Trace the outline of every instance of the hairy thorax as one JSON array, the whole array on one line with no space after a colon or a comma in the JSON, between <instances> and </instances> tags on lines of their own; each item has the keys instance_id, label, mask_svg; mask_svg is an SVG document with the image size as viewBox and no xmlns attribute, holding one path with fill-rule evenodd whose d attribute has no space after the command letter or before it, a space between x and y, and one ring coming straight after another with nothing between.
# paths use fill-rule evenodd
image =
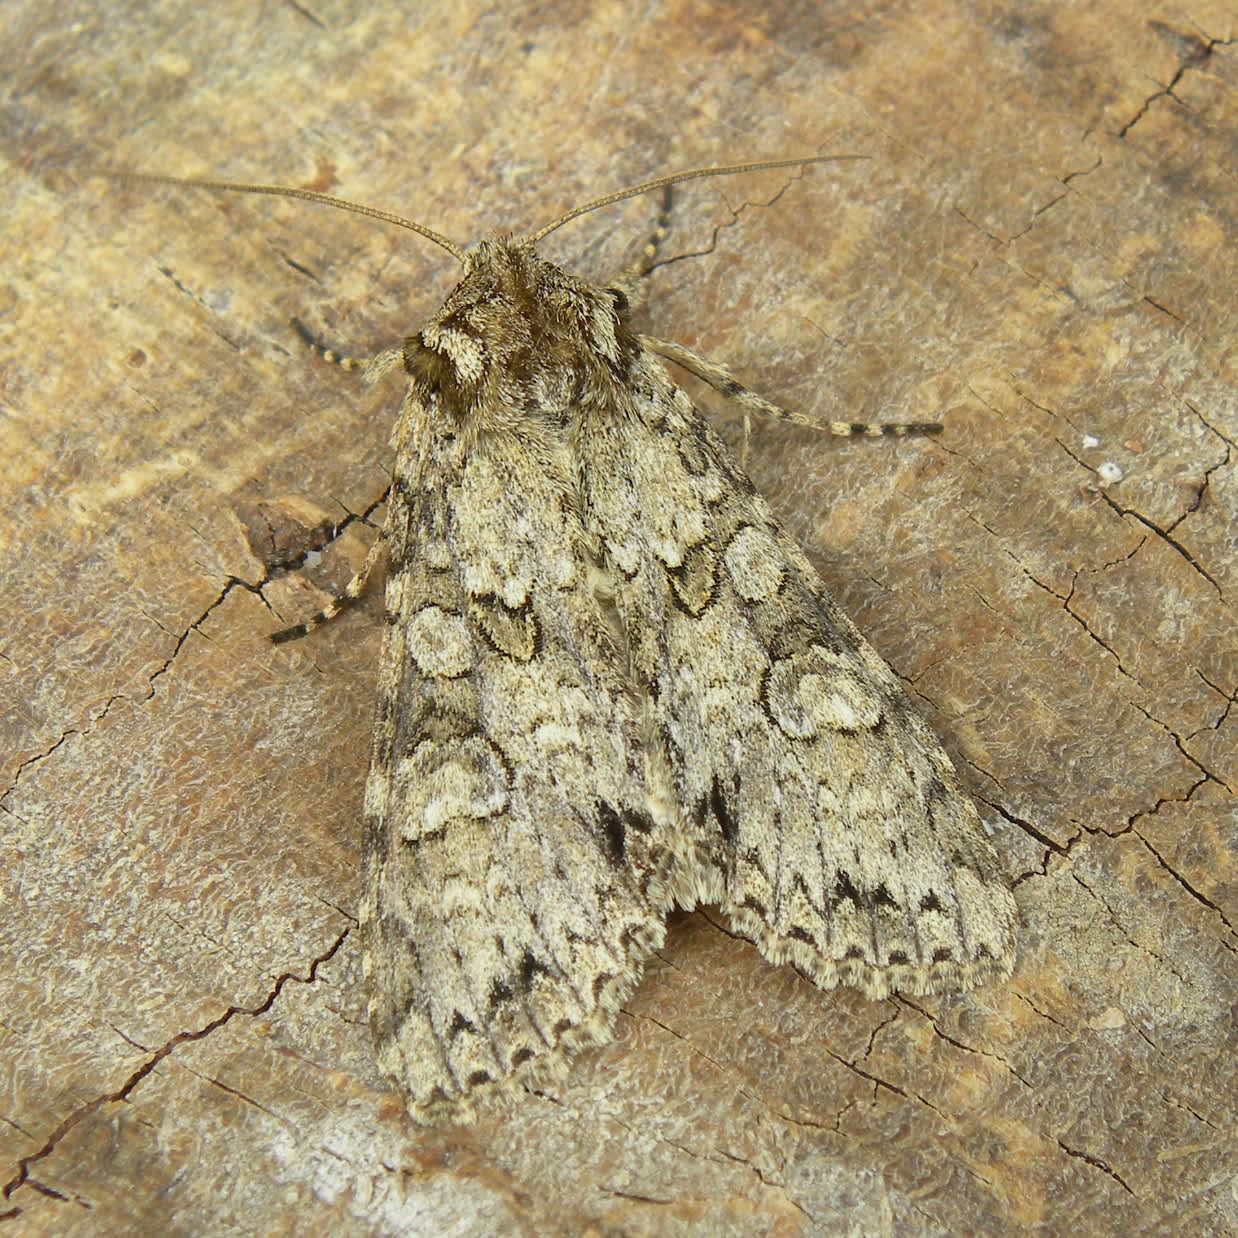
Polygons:
<instances>
[{"instance_id":1,"label":"hairy thorax","mask_svg":"<svg viewBox=\"0 0 1238 1238\"><path fill-rule=\"evenodd\" d=\"M518 429L521 422L534 422L544 430L565 429L585 397L622 388L639 349L628 322L626 297L619 289L591 286L538 257L529 244L501 237L481 242L466 258L466 274L432 319L404 343L403 363L422 402L454 417L473 431Z\"/></svg>"}]
</instances>

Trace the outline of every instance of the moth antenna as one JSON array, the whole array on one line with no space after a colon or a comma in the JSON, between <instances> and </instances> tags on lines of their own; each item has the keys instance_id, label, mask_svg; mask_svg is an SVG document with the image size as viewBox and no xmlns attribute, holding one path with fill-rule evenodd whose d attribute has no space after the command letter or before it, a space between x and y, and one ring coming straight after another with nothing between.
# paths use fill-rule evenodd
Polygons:
<instances>
[{"instance_id":1,"label":"moth antenna","mask_svg":"<svg viewBox=\"0 0 1238 1238\"><path fill-rule=\"evenodd\" d=\"M166 175L135 172L98 170L97 174L114 179L176 185L220 191L289 197L325 205L382 221L413 231L447 251L463 266L466 260L462 248L449 239L426 226L395 214L314 191L284 186L242 183L210 179L184 178Z\"/></svg>"},{"instance_id":2,"label":"moth antenna","mask_svg":"<svg viewBox=\"0 0 1238 1238\"><path fill-rule=\"evenodd\" d=\"M585 214L620 201L668 186L695 179L790 167L801 167L824 162L867 159L862 155L831 155L791 159L772 160L694 169L666 175L611 193L569 210L525 239L527 244L535 244L555 230Z\"/></svg>"}]
</instances>

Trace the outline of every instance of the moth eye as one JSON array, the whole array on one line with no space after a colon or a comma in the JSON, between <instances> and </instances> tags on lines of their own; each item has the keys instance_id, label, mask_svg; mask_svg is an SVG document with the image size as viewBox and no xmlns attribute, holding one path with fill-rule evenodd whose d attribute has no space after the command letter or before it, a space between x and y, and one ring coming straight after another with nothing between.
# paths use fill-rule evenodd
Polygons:
<instances>
[{"instance_id":1,"label":"moth eye","mask_svg":"<svg viewBox=\"0 0 1238 1238\"><path fill-rule=\"evenodd\" d=\"M613 299L615 309L622 316L626 316L630 308L628 298L624 291L616 287L611 287L606 290Z\"/></svg>"},{"instance_id":2,"label":"moth eye","mask_svg":"<svg viewBox=\"0 0 1238 1238\"><path fill-rule=\"evenodd\" d=\"M436 352L426 347L420 335L407 337L403 350L403 358L405 370L425 394L438 394L442 389L446 366L444 359Z\"/></svg>"},{"instance_id":3,"label":"moth eye","mask_svg":"<svg viewBox=\"0 0 1238 1238\"><path fill-rule=\"evenodd\" d=\"M410 374L415 374L415 364L414 359L424 348L419 334L406 337L403 343L402 355L405 371Z\"/></svg>"}]
</instances>

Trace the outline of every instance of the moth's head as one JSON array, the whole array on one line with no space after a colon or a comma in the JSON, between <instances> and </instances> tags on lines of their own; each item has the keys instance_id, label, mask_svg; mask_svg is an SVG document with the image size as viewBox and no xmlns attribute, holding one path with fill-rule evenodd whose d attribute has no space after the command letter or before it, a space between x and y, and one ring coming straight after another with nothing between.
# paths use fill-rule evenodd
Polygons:
<instances>
[{"instance_id":1,"label":"moth's head","mask_svg":"<svg viewBox=\"0 0 1238 1238\"><path fill-rule=\"evenodd\" d=\"M628 321L628 302L621 290L590 285L539 257L529 242L498 238L483 242L466 256L464 277L425 326L404 342L404 365L420 398L460 418L475 417L497 426L514 416L568 424L573 409L596 393L624 383L638 347Z\"/></svg>"}]
</instances>

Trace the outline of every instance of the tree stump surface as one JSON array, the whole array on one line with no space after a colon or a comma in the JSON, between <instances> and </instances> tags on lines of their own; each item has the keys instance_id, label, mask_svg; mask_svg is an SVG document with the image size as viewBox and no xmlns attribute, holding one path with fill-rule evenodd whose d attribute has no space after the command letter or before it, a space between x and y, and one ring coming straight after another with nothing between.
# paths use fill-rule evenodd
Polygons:
<instances>
[{"instance_id":1,"label":"tree stump surface","mask_svg":"<svg viewBox=\"0 0 1238 1238\"><path fill-rule=\"evenodd\" d=\"M1235 798L1238 786L1234 170L1238 21L1231 6L817 5L602 4L369 6L359 3L38 5L21 0L0 53L4 160L0 277L3 606L0 712L0 1217L13 1233L652 1234L1232 1233L1238 1231L1234 1017L1238 972ZM1020 957L1012 979L961 996L871 1001L769 965L710 908L680 916L618 1020L616 1042L579 1058L567 1079L472 1127L416 1128L375 1062L366 1024L355 926L361 817L381 620L380 592L308 640L274 648L267 634L312 612L357 569L380 521L399 382L368 389L306 353L288 323L294 314L338 347L369 353L414 331L453 284L451 261L413 235L313 206L95 178L98 166L304 185L407 214L464 243L504 228L523 233L588 197L681 167L821 151L867 159L684 186L643 315L646 328L723 362L763 395L825 418L943 421L940 439L842 444L781 424L754 426L749 471L948 746L992 831L1021 907ZM601 280L638 252L657 205L646 199L595 213L546 240L547 256ZM744 435L735 413L685 378L734 444Z\"/></svg>"}]
</instances>

